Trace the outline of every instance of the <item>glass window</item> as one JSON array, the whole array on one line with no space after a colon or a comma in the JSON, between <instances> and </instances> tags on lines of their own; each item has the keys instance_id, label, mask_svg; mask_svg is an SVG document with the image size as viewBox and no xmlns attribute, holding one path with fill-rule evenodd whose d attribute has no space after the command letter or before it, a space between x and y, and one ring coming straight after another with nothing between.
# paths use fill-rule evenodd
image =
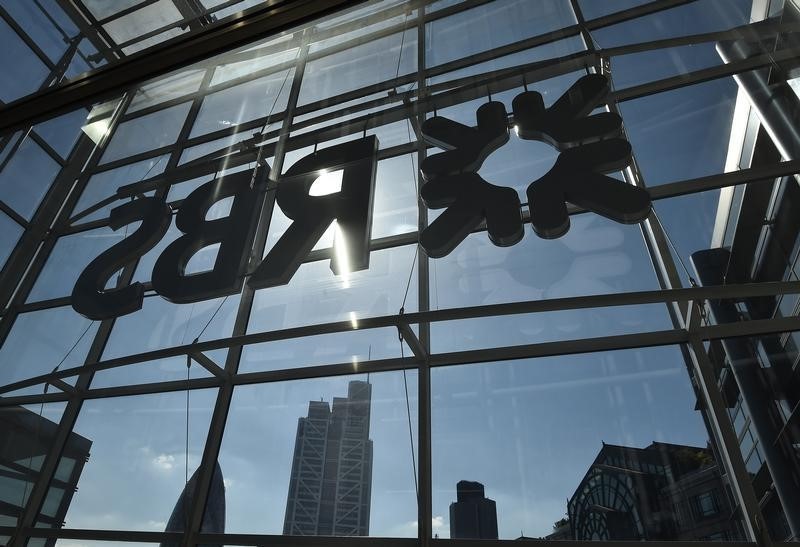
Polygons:
<instances>
[{"instance_id":1,"label":"glass window","mask_svg":"<svg viewBox=\"0 0 800 547\"><path fill-rule=\"evenodd\" d=\"M435 66L459 58L466 58L472 55L564 27L575 24L576 20L569 1L561 0L544 0L537 3L537 10L531 10L526 0L502 0L481 5L460 13L436 20L426 25L426 61L429 66Z\"/></svg>"},{"instance_id":2,"label":"glass window","mask_svg":"<svg viewBox=\"0 0 800 547\"><path fill-rule=\"evenodd\" d=\"M302 105L330 98L349 91L392 79L398 74L402 76L416 70L416 32L407 30L404 39L401 33L385 37L319 58L308 61L306 66L298 104Z\"/></svg>"},{"instance_id":3,"label":"glass window","mask_svg":"<svg viewBox=\"0 0 800 547\"><path fill-rule=\"evenodd\" d=\"M56 63L68 47L68 42L59 23L55 19L62 21L65 17L59 6L54 2L21 2L14 0L1 0L0 5L48 57L51 62ZM67 31L76 31L73 24ZM55 17L51 16L50 11Z\"/></svg>"},{"instance_id":4,"label":"glass window","mask_svg":"<svg viewBox=\"0 0 800 547\"><path fill-rule=\"evenodd\" d=\"M695 510L697 516L703 518L712 516L718 513L718 509L716 499L716 491L708 491L694 497L693 502Z\"/></svg>"},{"instance_id":5,"label":"glass window","mask_svg":"<svg viewBox=\"0 0 800 547\"><path fill-rule=\"evenodd\" d=\"M191 132L192 137L223 129L227 129L248 121L282 111L286 108L286 104L291 86L291 80L294 70L290 69L210 94L204 98L201 108Z\"/></svg>"},{"instance_id":6,"label":"glass window","mask_svg":"<svg viewBox=\"0 0 800 547\"><path fill-rule=\"evenodd\" d=\"M0 87L0 99L6 104L35 91L44 83L49 71L43 62L23 41L19 36L4 20L0 19L0 42L4 45L0 50L0 65L4 67L5 74Z\"/></svg>"},{"instance_id":7,"label":"glass window","mask_svg":"<svg viewBox=\"0 0 800 547\"><path fill-rule=\"evenodd\" d=\"M64 369L82 365L96 333L98 324L79 315L70 306L23 313L19 315L0 350L0 386L28 378L49 373L57 368ZM27 391L41 394L44 388L34 386Z\"/></svg>"},{"instance_id":8,"label":"glass window","mask_svg":"<svg viewBox=\"0 0 800 547\"><path fill-rule=\"evenodd\" d=\"M411 296L406 300L405 311L409 312L417 310L415 263L416 245L371 252L369 270L356 271L346 275L335 276L331 270L329 259L302 264L288 285L258 290L254 298L253 310L249 321L248 332L260 332L311 324L338 321L356 321L368 317L396 314L403 304L406 286L411 278L409 293Z\"/></svg>"},{"instance_id":9,"label":"glass window","mask_svg":"<svg viewBox=\"0 0 800 547\"><path fill-rule=\"evenodd\" d=\"M125 165L118 168L100 172L90 177L73 211L78 214L105 199L114 196L119 187L137 182L163 173L166 168L170 155L160 156ZM115 201L83 217L80 222L107 218L111 210L115 207L123 204L123 201Z\"/></svg>"},{"instance_id":10,"label":"glass window","mask_svg":"<svg viewBox=\"0 0 800 547\"><path fill-rule=\"evenodd\" d=\"M431 371L432 416L433 516L440 521L433 531L442 537L515 539L523 529L525 536L551 538L554 523L567 513L572 531L567 539L645 539L653 529L650 515L674 515L675 523L686 498L673 497L672 491L711 479L723 490L722 470L708 447L709 438L678 347L650 348L436 368ZM670 471L664 475L643 470L649 465L663 466ZM728 524L733 537L738 537L734 520ZM650 504L653 498L660 500L657 506ZM468 517L476 511L481 519Z\"/></svg>"},{"instance_id":11,"label":"glass window","mask_svg":"<svg viewBox=\"0 0 800 547\"><path fill-rule=\"evenodd\" d=\"M416 401L417 375L415 371L407 371L241 386L235 388L219 458L219 466L225 482L225 531L231 533L257 533L303 535L355 535L416 537L417 510L415 480L417 406ZM210 504L220 505L211 495Z\"/></svg>"},{"instance_id":12,"label":"glass window","mask_svg":"<svg viewBox=\"0 0 800 547\"><path fill-rule=\"evenodd\" d=\"M104 251L119 242L138 227L139 223L134 223L125 228L114 231L107 227L82 232L60 238L50 255L46 264L29 295L28 300L33 301L63 297L71 295L74 285L82 271L88 266L91 261ZM116 276L112 276L109 286L116 286Z\"/></svg>"},{"instance_id":13,"label":"glass window","mask_svg":"<svg viewBox=\"0 0 800 547\"><path fill-rule=\"evenodd\" d=\"M182 19L181 13L171 0L159 0L154 3L148 3L136 11L107 23L103 27L116 44L122 44Z\"/></svg>"},{"instance_id":14,"label":"glass window","mask_svg":"<svg viewBox=\"0 0 800 547\"><path fill-rule=\"evenodd\" d=\"M131 156L174 143L181 129L191 104L187 102L150 114L139 117L120 124L108 145L103 156L102 162L105 163Z\"/></svg>"},{"instance_id":15,"label":"glass window","mask_svg":"<svg viewBox=\"0 0 800 547\"><path fill-rule=\"evenodd\" d=\"M738 87L732 78L722 78L708 82L661 93L621 103L620 110L629 139L646 184L653 185L689 179L723 172L727 155L732 115Z\"/></svg>"},{"instance_id":16,"label":"glass window","mask_svg":"<svg viewBox=\"0 0 800 547\"><path fill-rule=\"evenodd\" d=\"M4 213L0 212L0 270L12 252L24 230L21 226Z\"/></svg>"},{"instance_id":17,"label":"glass window","mask_svg":"<svg viewBox=\"0 0 800 547\"><path fill-rule=\"evenodd\" d=\"M32 217L60 169L60 165L30 138L26 138L21 144L0 173L0 198L17 212L27 219Z\"/></svg>"},{"instance_id":18,"label":"glass window","mask_svg":"<svg viewBox=\"0 0 800 547\"><path fill-rule=\"evenodd\" d=\"M87 111L83 109L79 109L69 113L39 124L33 128L38 135L42 137L62 158L66 159L69 155L78 138L82 133L81 131L82 125L87 122Z\"/></svg>"},{"instance_id":19,"label":"glass window","mask_svg":"<svg viewBox=\"0 0 800 547\"><path fill-rule=\"evenodd\" d=\"M38 405L0 407L0 437L3 441L0 445L0 522L4 526L12 526L16 525L19 512L26 506L35 481L38 479L42 464L55 435L64 407L64 403L46 403ZM76 465L76 455L83 451L84 458L88 447L77 439L70 437L65 448L65 461L72 461L71 465L60 467L56 477L62 485L75 483ZM71 493L61 489L59 495L54 495L50 500L50 519L63 518L63 511L59 511L62 502L68 504Z\"/></svg>"},{"instance_id":20,"label":"glass window","mask_svg":"<svg viewBox=\"0 0 800 547\"><path fill-rule=\"evenodd\" d=\"M192 484L187 484L194 475L202 455L217 390L194 390L189 393L179 392L91 400L84 402L72 434L79 437L91 447L64 520L67 528L119 529L159 531L182 531L185 523L183 491L192 491ZM38 524L47 526L46 515L39 514Z\"/></svg>"}]
</instances>

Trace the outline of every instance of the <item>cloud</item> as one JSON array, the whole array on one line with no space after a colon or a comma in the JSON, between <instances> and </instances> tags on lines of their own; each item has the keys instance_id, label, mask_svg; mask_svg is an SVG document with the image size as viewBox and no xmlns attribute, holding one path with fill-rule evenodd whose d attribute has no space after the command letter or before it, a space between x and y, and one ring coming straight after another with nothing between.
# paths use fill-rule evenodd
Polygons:
<instances>
[{"instance_id":1,"label":"cloud","mask_svg":"<svg viewBox=\"0 0 800 547\"><path fill-rule=\"evenodd\" d=\"M164 471L168 471L172 470L175 466L175 458L173 455L165 454L160 454L152 460L153 465L157 468Z\"/></svg>"},{"instance_id":2,"label":"cloud","mask_svg":"<svg viewBox=\"0 0 800 547\"><path fill-rule=\"evenodd\" d=\"M434 516L432 519L432 530L437 531L445 526L444 516ZM418 522L417 520L407 523L408 527L415 529L418 527Z\"/></svg>"}]
</instances>

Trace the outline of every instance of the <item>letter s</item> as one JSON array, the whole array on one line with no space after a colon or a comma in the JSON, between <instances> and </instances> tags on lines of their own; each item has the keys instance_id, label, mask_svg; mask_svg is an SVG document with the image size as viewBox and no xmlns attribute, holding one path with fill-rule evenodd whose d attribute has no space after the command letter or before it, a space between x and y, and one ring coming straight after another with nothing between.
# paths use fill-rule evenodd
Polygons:
<instances>
[{"instance_id":1,"label":"letter s","mask_svg":"<svg viewBox=\"0 0 800 547\"><path fill-rule=\"evenodd\" d=\"M143 286L138 282L119 288L104 290L109 278L119 269L148 252L163 236L169 227L171 220L171 211L161 198L144 197L115 208L110 212L109 224L113 231L136 221L142 221L141 225L131 234L96 257L81 273L74 287L71 300L73 308L79 313L90 319L97 320L109 319L137 311L142 307L144 290Z\"/></svg>"}]
</instances>

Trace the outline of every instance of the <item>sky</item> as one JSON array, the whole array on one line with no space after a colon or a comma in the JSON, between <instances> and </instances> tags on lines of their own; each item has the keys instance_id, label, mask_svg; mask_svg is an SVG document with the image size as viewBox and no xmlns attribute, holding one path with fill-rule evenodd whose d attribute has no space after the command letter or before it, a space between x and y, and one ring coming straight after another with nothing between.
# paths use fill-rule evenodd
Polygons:
<instances>
[{"instance_id":1,"label":"sky","mask_svg":"<svg viewBox=\"0 0 800 547\"><path fill-rule=\"evenodd\" d=\"M433 531L441 537L449 537L449 510L458 480L480 481L497 505L500 537L545 536L565 513L566 503L604 443L643 447L657 441L704 447L708 440L678 347L663 347L435 368L431 373ZM278 534L282 529L297 419L306 414L308 401L345 396L349 379L368 379L374 385L370 437L375 449L370 531L374 536L416 537L417 517L413 455L418 441L416 372L366 373L359 361L401 356L400 343L392 329L356 330L351 332L251 346L243 352L240 373L353 361L355 375L237 387L219 457L226 488L226 532ZM185 392L86 401L74 430L92 441L92 450L66 518L68 527L162 531L183 486L199 463L215 399L215 390L196 390ZM523 240L510 249L492 246L485 233L472 234L448 257L431 261L431 309L654 289L659 288L638 226L621 226L589 212L572 217L570 233L558 240L539 240L527 226ZM728 78L623 103L620 107L627 132L647 184L659 184L722 172L736 85ZM247 332L258 332L322 322L359 319L417 309L415 245L372 252L370 268L344 278L332 275L327 260L303 265L288 285L257 291ZM433 325L432 351L449 352L672 328L664 306L633 306L467 320ZM61 368L82 364L97 326L66 307L22 314L0 352L4 383L51 371L77 339ZM541 32L564 14L564 2L549 0L549 17L532 18L523 0L503 0L492 17L465 17L444 28L429 28L431 62L444 62ZM201 332L221 300L179 306L149 295L141 311L118 320L102 357L107 358L189 342ZM747 21L745 1L702 0L656 17L596 33L599 47L730 27ZM415 227L415 162L405 156L379 162L375 203L374 237L404 233ZM29 301L68 296L78 274L90 259L125 235L103 228L60 239ZM690 253L710 245L718 194L709 192L654 204L680 259L688 267ZM393 76L400 46L389 39L379 54L360 58L358 50L320 63L303 92L303 101L311 101L371 77L377 80ZM516 188L525 202L524 187L550 169L557 155L545 145L520 140L512 133L508 144L488 158L480 172L490 182ZM713 49L698 47L616 58L612 72L616 89L720 63ZM182 106L129 127L109 146L104 162L170 141L187 108ZM175 358L139 364L97 374L93 388L187 378L185 360ZM164 167L155 159L96 178L78 209L110 194L108 190ZM259 108L234 110L221 94L210 118L203 118L203 133L225 120L255 117L264 104L259 87L241 90L234 103L256 101ZM228 298L203 334L204 341L229 335L239 298ZM533 85L550 105L579 75L570 74ZM480 99L437 112L471 126ZM539 59L543 51L531 51L477 67L475 73ZM384 146L406 141L408 129L402 123L376 130ZM268 233L268 251L290 221L277 209ZM175 228L143 262L136 279L146 280L154 258L176 233ZM412 43L404 42L400 71L413 71ZM576 44L565 40L548 50L547 55L573 52ZM57 421L61 405L47 404L43 415ZM509 106L518 89L492 96ZM0 172L0 197L15 194ZM352 81L334 76L359 63ZM227 351L219 349L208 356L223 366ZM209 374L195 363L188 372L194 378ZM310 151L305 149L287 159L285 166ZM406 385L413 429L408 428ZM58 544L73 547L91 543L63 541ZM583 1L588 17L597 5ZM317 247L330 246L330 233ZM21 393L42 392L39 385ZM275 82L263 82L275 94Z\"/></svg>"}]
</instances>

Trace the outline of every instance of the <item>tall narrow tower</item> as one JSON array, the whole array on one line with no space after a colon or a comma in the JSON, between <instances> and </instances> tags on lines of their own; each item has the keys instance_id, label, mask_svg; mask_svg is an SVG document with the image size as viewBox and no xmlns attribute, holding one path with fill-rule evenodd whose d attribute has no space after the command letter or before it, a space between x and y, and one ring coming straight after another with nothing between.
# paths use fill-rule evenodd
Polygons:
<instances>
[{"instance_id":1,"label":"tall narrow tower","mask_svg":"<svg viewBox=\"0 0 800 547\"><path fill-rule=\"evenodd\" d=\"M331 408L326 401L309 401L308 416L299 418L284 524L284 534L301 535L365 536L369 533L372 463L372 442L369 438L371 391L371 384L363 381L350 381L347 398L335 397Z\"/></svg>"},{"instance_id":2,"label":"tall narrow tower","mask_svg":"<svg viewBox=\"0 0 800 547\"><path fill-rule=\"evenodd\" d=\"M494 500L485 497L483 483L462 480L457 483L457 501L450 504L450 537L454 539L498 539L498 532L496 505Z\"/></svg>"}]
</instances>

